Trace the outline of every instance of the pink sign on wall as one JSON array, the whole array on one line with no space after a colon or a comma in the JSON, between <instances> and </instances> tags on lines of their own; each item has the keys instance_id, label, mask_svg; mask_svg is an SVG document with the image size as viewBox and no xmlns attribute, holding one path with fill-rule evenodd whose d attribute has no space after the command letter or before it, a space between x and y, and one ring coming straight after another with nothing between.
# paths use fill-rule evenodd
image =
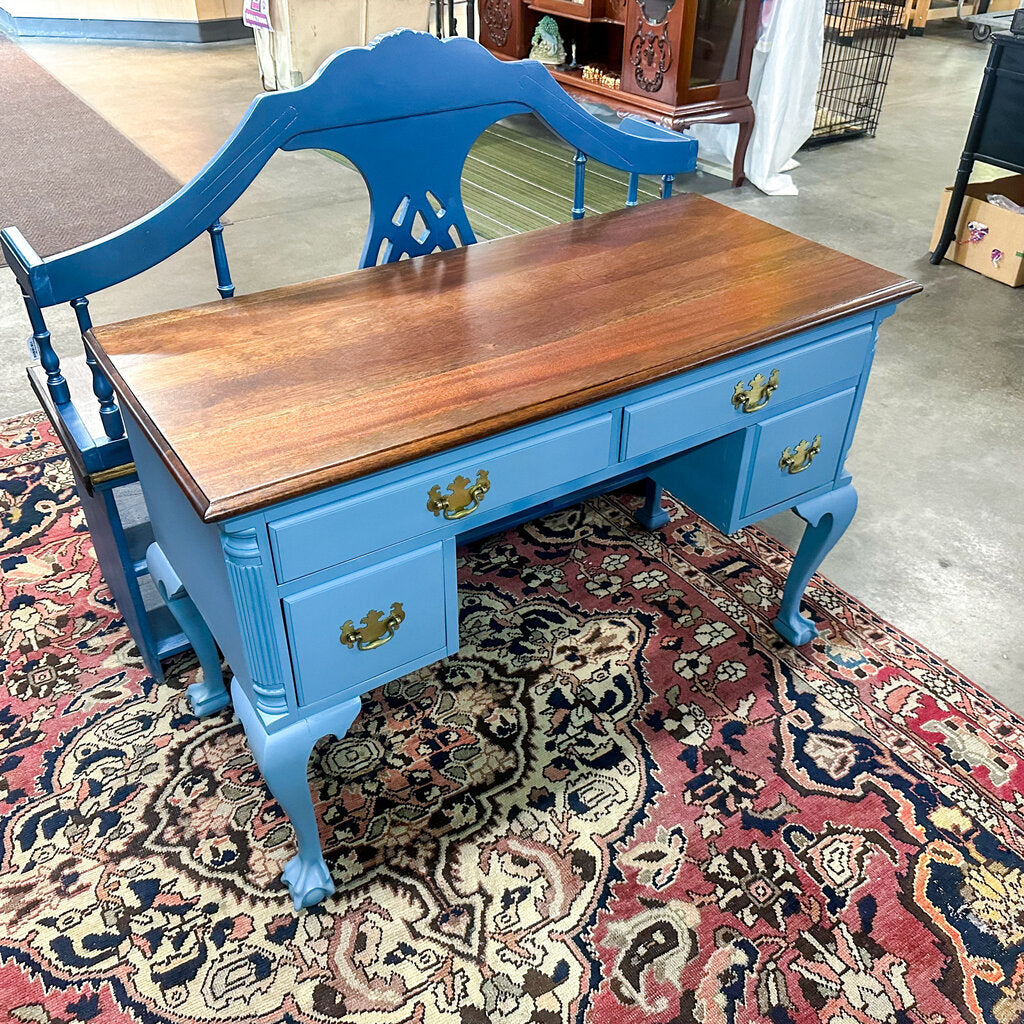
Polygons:
<instances>
[{"instance_id":1,"label":"pink sign on wall","mask_svg":"<svg viewBox=\"0 0 1024 1024\"><path fill-rule=\"evenodd\" d=\"M272 31L272 27L269 12L269 0L245 0L243 8L243 22L247 27L260 28Z\"/></svg>"}]
</instances>

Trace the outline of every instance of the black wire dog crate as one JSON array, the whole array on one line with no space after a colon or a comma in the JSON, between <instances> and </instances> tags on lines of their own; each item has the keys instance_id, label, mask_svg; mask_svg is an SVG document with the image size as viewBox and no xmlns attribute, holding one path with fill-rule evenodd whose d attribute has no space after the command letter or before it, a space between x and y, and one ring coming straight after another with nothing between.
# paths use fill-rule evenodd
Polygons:
<instances>
[{"instance_id":1,"label":"black wire dog crate","mask_svg":"<svg viewBox=\"0 0 1024 1024\"><path fill-rule=\"evenodd\" d=\"M897 38L901 35L905 0L826 0L825 29L822 69L817 98L815 124L809 143L861 135L875 135Z\"/></svg>"}]
</instances>

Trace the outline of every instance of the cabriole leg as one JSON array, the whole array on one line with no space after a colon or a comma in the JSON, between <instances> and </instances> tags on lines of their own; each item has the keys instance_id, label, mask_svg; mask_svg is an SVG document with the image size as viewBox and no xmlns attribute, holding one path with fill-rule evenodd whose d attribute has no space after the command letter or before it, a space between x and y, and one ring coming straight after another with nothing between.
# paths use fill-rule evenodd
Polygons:
<instances>
[{"instance_id":1,"label":"cabriole leg","mask_svg":"<svg viewBox=\"0 0 1024 1024\"><path fill-rule=\"evenodd\" d=\"M752 108L743 108L739 121L737 146L734 156L732 179L733 188L741 187L745 179L745 157L748 146L751 139L754 126L754 114Z\"/></svg>"},{"instance_id":2,"label":"cabriole leg","mask_svg":"<svg viewBox=\"0 0 1024 1024\"><path fill-rule=\"evenodd\" d=\"M636 520L647 529L653 531L665 525L669 520L669 515L664 509L661 504L663 489L654 479L648 477L645 481L645 498L643 507L636 512Z\"/></svg>"},{"instance_id":3,"label":"cabriole leg","mask_svg":"<svg viewBox=\"0 0 1024 1024\"><path fill-rule=\"evenodd\" d=\"M282 877L288 888L296 911L316 904L332 894L335 888L322 853L314 808L307 778L307 764L314 745L324 735L344 736L360 709L360 700L355 698L307 718L298 720L272 733L267 733L238 680L233 680L231 690L235 710L243 724L249 743L269 789L285 812L295 830L298 852L286 865Z\"/></svg>"},{"instance_id":4,"label":"cabriole leg","mask_svg":"<svg viewBox=\"0 0 1024 1024\"><path fill-rule=\"evenodd\" d=\"M147 568L157 588L199 659L203 680L190 685L186 691L194 714L199 717L212 714L226 707L229 702L229 695L224 683L219 651L206 624L182 583L157 543L152 543L147 550Z\"/></svg>"},{"instance_id":5,"label":"cabriole leg","mask_svg":"<svg viewBox=\"0 0 1024 1024\"><path fill-rule=\"evenodd\" d=\"M792 645L800 646L809 642L819 633L811 619L800 614L800 604L808 583L825 557L849 526L857 507L857 494L850 484L836 490L794 506L794 510L807 524L785 586L779 614L774 623L777 632Z\"/></svg>"}]
</instances>

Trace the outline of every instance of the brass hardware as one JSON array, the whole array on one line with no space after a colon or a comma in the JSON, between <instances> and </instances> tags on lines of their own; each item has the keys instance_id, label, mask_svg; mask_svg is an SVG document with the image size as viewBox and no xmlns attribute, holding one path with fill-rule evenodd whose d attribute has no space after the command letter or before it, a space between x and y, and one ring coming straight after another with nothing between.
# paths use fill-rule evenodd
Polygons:
<instances>
[{"instance_id":1,"label":"brass hardware","mask_svg":"<svg viewBox=\"0 0 1024 1024\"><path fill-rule=\"evenodd\" d=\"M813 442L801 440L792 451L786 446L779 460L779 468L787 470L791 475L801 472L810 466L815 456L821 451L821 435L816 435Z\"/></svg>"},{"instance_id":2,"label":"brass hardware","mask_svg":"<svg viewBox=\"0 0 1024 1024\"><path fill-rule=\"evenodd\" d=\"M765 406L768 402L779 383L779 369L771 369L770 375L767 379L760 373L756 374L746 386L741 380L736 384L732 399L732 403L737 410L741 409L746 413L756 412Z\"/></svg>"},{"instance_id":3,"label":"brass hardware","mask_svg":"<svg viewBox=\"0 0 1024 1024\"><path fill-rule=\"evenodd\" d=\"M119 466L96 471L88 475L88 481L91 486L94 486L132 475L136 474L136 467L134 462L130 462Z\"/></svg>"},{"instance_id":4,"label":"brass hardware","mask_svg":"<svg viewBox=\"0 0 1024 1024\"><path fill-rule=\"evenodd\" d=\"M351 649L355 647L361 650L371 650L381 646L389 641L406 617L401 603L393 603L386 618L383 612L374 609L369 611L362 619L362 628L356 630L352 620L347 620L341 628L339 642Z\"/></svg>"},{"instance_id":5,"label":"brass hardware","mask_svg":"<svg viewBox=\"0 0 1024 1024\"><path fill-rule=\"evenodd\" d=\"M436 516L441 515L448 520L456 520L466 517L477 508L490 488L489 476L487 470L479 470L476 483L470 486L470 480L463 476L457 476L449 486L449 495L443 495L438 484L430 488L426 508Z\"/></svg>"}]
</instances>

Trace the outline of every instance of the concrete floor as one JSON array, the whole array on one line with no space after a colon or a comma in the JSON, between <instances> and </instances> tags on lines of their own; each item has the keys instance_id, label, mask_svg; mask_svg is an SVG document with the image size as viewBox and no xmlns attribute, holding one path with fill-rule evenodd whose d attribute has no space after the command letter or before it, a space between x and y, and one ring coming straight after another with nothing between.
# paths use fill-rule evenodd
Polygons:
<instances>
[{"instance_id":1,"label":"concrete floor","mask_svg":"<svg viewBox=\"0 0 1024 1024\"><path fill-rule=\"evenodd\" d=\"M855 446L848 464L862 498L857 518L823 568L832 579L1017 710L1024 712L1024 628L1021 621L1024 527L1020 429L1024 423L1024 294L950 264L930 267L926 253L941 189L952 181L988 49L954 26L938 26L899 43L877 137L838 143L800 154L799 197L766 197L749 185L733 192L719 179L703 174L684 185L763 219L922 282L926 292L906 302L884 328ZM199 170L231 130L259 86L254 52L246 44L190 48L29 41L25 47L31 55L178 178L185 180ZM353 172L316 154L279 154L230 214L229 253L240 292L353 268L362 242L367 206L364 186ZM101 295L91 306L98 323L215 298L208 246L202 240L158 269ZM26 323L12 277L0 270L0 416L35 407L24 377ZM62 353L76 350L71 318L52 316L51 329ZM798 540L800 523L788 514L768 521L768 529L791 546Z\"/></svg>"}]
</instances>

